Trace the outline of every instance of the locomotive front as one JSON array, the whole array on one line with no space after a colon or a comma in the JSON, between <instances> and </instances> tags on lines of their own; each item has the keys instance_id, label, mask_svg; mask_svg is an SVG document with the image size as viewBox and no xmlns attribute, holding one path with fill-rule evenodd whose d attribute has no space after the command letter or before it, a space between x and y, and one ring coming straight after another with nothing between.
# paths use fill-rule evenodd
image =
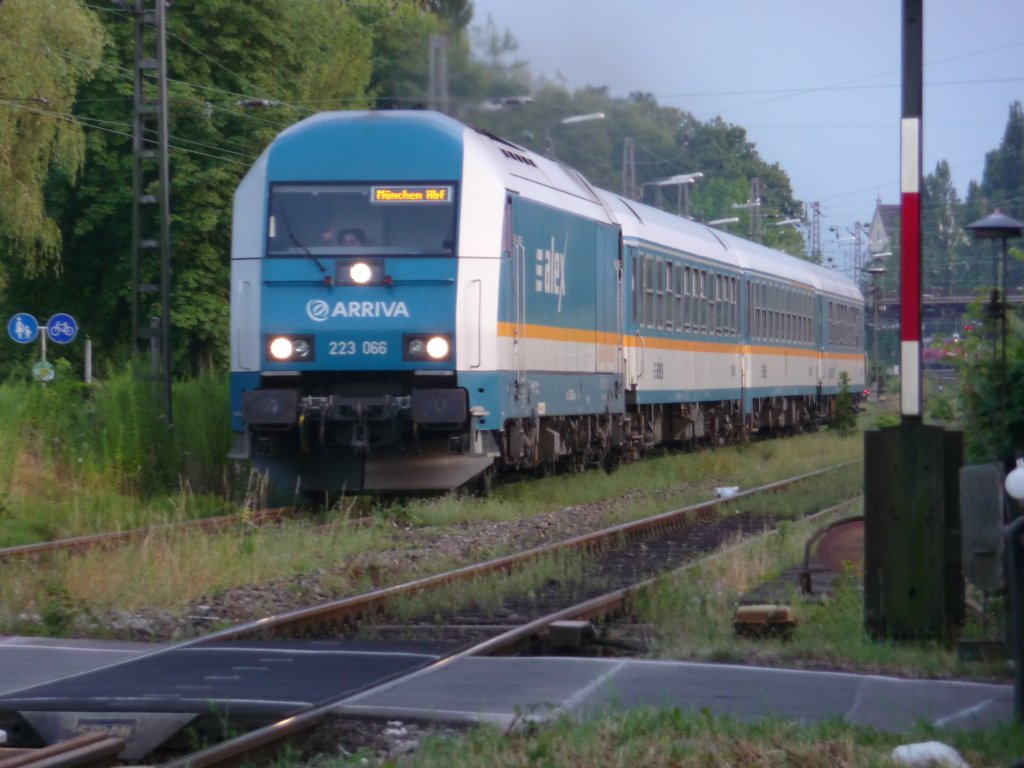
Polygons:
<instances>
[{"instance_id":1,"label":"locomotive front","mask_svg":"<svg viewBox=\"0 0 1024 768\"><path fill-rule=\"evenodd\" d=\"M461 136L452 125L426 117L409 121L348 113L329 113L306 120L281 134L259 160L236 192L232 263L232 423L237 436L233 457L250 459L279 488L314 492L450 488L484 471L492 460L471 435L468 395L458 382L455 363Z\"/></svg>"}]
</instances>

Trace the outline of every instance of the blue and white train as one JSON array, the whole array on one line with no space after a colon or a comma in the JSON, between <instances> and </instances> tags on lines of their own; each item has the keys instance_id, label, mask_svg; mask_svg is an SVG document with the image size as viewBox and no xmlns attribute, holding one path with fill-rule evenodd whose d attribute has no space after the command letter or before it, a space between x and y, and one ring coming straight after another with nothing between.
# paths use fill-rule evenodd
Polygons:
<instances>
[{"instance_id":1,"label":"blue and white train","mask_svg":"<svg viewBox=\"0 0 1024 768\"><path fill-rule=\"evenodd\" d=\"M831 418L844 371L854 393L864 385L863 298L856 285L835 272L599 189L567 166L434 112L324 112L290 127L274 140L242 181L235 195L231 287L232 455L267 471L274 486L306 492L421 491L489 483L496 471L549 471L608 465L663 443L721 442L759 432L811 428Z\"/></svg>"}]
</instances>

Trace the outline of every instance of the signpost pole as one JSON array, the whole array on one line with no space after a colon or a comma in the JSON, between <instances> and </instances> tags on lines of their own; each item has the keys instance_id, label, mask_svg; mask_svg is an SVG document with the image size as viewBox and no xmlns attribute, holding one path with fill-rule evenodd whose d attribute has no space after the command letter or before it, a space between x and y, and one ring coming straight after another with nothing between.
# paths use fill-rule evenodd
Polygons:
<instances>
[{"instance_id":1,"label":"signpost pole","mask_svg":"<svg viewBox=\"0 0 1024 768\"><path fill-rule=\"evenodd\" d=\"M960 539L959 470L963 463L963 434L922 422L921 339L921 158L923 63L923 0L903 0L901 159L901 425L865 431L864 452L865 482L864 509L865 559L864 625L873 637L910 638L954 637L963 621L964 593Z\"/></svg>"}]
</instances>

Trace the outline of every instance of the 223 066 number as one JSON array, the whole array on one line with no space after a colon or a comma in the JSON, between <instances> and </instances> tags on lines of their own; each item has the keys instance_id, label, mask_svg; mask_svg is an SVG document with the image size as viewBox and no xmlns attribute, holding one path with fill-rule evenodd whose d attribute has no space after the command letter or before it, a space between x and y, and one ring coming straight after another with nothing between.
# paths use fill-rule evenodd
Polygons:
<instances>
[{"instance_id":1,"label":"223 066 number","mask_svg":"<svg viewBox=\"0 0 1024 768\"><path fill-rule=\"evenodd\" d=\"M329 341L329 354L333 356L349 356L358 354L360 352L364 355L385 355L388 351L388 345L386 341L380 340L370 340L361 342L361 344L351 340Z\"/></svg>"}]
</instances>

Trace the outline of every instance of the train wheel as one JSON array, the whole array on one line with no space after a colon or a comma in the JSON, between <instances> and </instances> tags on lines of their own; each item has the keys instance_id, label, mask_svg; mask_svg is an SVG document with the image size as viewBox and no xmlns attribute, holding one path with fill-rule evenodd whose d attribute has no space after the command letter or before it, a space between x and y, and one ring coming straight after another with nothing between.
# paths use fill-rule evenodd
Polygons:
<instances>
[{"instance_id":1,"label":"train wheel","mask_svg":"<svg viewBox=\"0 0 1024 768\"><path fill-rule=\"evenodd\" d=\"M622 452L618 450L608 450L606 453L602 462L602 467L606 474L612 474L618 470L624 462L624 456Z\"/></svg>"},{"instance_id":2,"label":"train wheel","mask_svg":"<svg viewBox=\"0 0 1024 768\"><path fill-rule=\"evenodd\" d=\"M562 473L575 474L586 470L586 462L585 457L581 451L573 450L560 461L560 469Z\"/></svg>"},{"instance_id":3,"label":"train wheel","mask_svg":"<svg viewBox=\"0 0 1024 768\"><path fill-rule=\"evenodd\" d=\"M554 459L547 459L538 463L534 469L534 473L537 478L546 478L557 474L557 465Z\"/></svg>"}]
</instances>

